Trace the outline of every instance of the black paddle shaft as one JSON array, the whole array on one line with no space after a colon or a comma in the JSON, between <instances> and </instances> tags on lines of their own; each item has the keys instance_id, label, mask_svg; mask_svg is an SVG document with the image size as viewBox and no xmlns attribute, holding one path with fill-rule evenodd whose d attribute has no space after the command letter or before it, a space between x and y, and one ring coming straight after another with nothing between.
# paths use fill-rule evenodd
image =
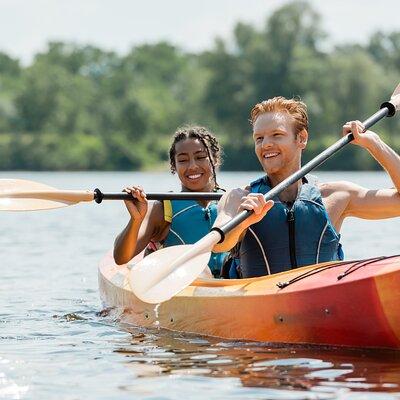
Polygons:
<instances>
[{"instance_id":1,"label":"black paddle shaft","mask_svg":"<svg viewBox=\"0 0 400 400\"><path fill-rule=\"evenodd\" d=\"M147 193L146 196L148 200L218 200L222 197L222 193L214 192L166 192L164 193L160 192L155 193ZM98 189L94 189L94 199L97 203L101 203L104 200L132 200L132 195L128 193L103 193Z\"/></svg>"},{"instance_id":2,"label":"black paddle shaft","mask_svg":"<svg viewBox=\"0 0 400 400\"><path fill-rule=\"evenodd\" d=\"M265 200L267 201L272 199L297 181L301 179L308 173L323 163L330 157L354 139L352 132L343 137L306 164L299 170L284 180L264 195ZM221 227L216 227L212 229L220 233L221 237L220 243L224 240L225 234L232 230L249 217L254 211L252 210L244 210L226 224ZM382 105L380 110L363 122L365 129L367 129L386 116L393 116L397 110L391 102L385 102Z\"/></svg>"}]
</instances>

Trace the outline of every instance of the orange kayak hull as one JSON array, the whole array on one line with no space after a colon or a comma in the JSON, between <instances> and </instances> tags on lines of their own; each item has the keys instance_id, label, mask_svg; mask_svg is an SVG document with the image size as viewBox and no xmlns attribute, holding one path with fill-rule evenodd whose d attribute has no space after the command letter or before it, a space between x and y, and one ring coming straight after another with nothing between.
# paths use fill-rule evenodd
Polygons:
<instances>
[{"instance_id":1,"label":"orange kayak hull","mask_svg":"<svg viewBox=\"0 0 400 400\"><path fill-rule=\"evenodd\" d=\"M198 280L168 301L157 305L141 302L131 291L128 278L129 266L117 266L109 253L101 262L99 268L99 281L100 295L105 306L123 309L124 320L133 324L146 327L159 327L173 330L240 340L250 340L274 343L291 343L376 348L400 348L400 256L396 256L373 260L369 262L355 261L319 264L260 278L233 280ZM286 286L279 288L277 283L292 282Z\"/></svg>"}]
</instances>

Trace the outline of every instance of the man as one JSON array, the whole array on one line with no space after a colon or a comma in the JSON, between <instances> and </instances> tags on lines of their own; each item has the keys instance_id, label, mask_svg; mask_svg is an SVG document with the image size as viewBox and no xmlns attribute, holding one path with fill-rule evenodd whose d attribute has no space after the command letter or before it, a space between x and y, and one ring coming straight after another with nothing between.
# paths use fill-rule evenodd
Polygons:
<instances>
[{"instance_id":1,"label":"man","mask_svg":"<svg viewBox=\"0 0 400 400\"><path fill-rule=\"evenodd\" d=\"M365 130L360 121L347 122L343 127L343 134L353 133L354 137L353 144L363 147L377 160L390 176L395 186L390 189L369 190L351 182L341 181L325 183L318 183L309 178L296 182L271 201L267 202L262 195L301 168L301 155L307 144L308 136L308 118L305 104L297 100L275 97L254 106L251 112L251 119L256 154L266 175L252 183L245 189L235 189L224 195L219 204L219 213L215 225L220 226L243 209L255 211L242 224L228 234L223 242L215 246L214 251L226 251L231 249L240 241L239 253L241 276L252 277L275 273L305 265L343 259L339 233L345 217L357 217L367 219L380 219L400 216L400 157L374 132Z\"/></svg>"}]
</instances>

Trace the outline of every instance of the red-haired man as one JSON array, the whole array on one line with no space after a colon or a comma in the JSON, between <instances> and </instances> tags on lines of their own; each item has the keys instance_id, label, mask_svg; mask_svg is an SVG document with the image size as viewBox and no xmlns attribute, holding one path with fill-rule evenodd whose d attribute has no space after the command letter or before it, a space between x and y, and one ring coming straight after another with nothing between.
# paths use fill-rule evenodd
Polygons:
<instances>
[{"instance_id":1,"label":"red-haired man","mask_svg":"<svg viewBox=\"0 0 400 400\"><path fill-rule=\"evenodd\" d=\"M225 194L219 203L219 214L215 225L221 225L242 210L254 210L254 213L237 228L228 234L223 242L215 247L215 251L226 251L232 248L239 242L238 251L241 276L246 277L261 276L315 263L343 259L339 233L345 217L357 217L367 219L380 219L400 216L400 157L374 132L365 130L360 121L347 122L343 127L343 135L352 132L354 136L353 144L363 147L377 160L390 176L395 188L370 190L351 182L343 181L320 183L309 177L293 184L272 201L266 202L263 196L268 191L301 168L301 157L308 140L308 119L306 105L298 100L275 97L255 105L251 112L255 152L266 175L251 183L246 189L235 189Z\"/></svg>"}]
</instances>

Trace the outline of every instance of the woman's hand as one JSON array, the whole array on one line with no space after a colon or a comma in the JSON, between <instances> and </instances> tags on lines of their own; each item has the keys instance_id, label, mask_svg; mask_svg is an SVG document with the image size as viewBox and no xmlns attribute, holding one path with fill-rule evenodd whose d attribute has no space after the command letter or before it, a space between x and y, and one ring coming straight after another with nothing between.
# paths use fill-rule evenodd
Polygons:
<instances>
[{"instance_id":1,"label":"woman's hand","mask_svg":"<svg viewBox=\"0 0 400 400\"><path fill-rule=\"evenodd\" d=\"M127 209L133 220L142 222L148 210L148 201L146 197L146 194L141 186L130 186L123 189L123 192L128 193L132 195L132 200L124 200Z\"/></svg>"}]
</instances>

